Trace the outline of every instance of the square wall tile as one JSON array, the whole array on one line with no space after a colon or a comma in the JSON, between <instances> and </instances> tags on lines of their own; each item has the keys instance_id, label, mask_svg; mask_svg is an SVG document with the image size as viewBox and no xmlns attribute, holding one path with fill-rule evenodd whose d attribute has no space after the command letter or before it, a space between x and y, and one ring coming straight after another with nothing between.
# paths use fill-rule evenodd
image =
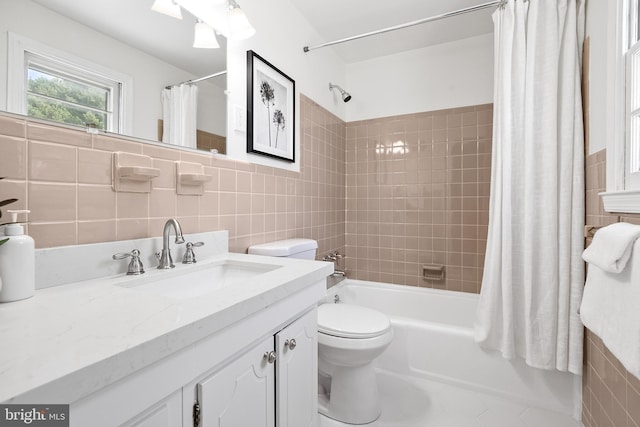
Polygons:
<instances>
[{"instance_id":1,"label":"square wall tile","mask_svg":"<svg viewBox=\"0 0 640 427\"><path fill-rule=\"evenodd\" d=\"M24 119L19 118L11 116L0 116L0 134L5 136L21 138L26 138L26 123Z\"/></svg>"},{"instance_id":2,"label":"square wall tile","mask_svg":"<svg viewBox=\"0 0 640 427\"><path fill-rule=\"evenodd\" d=\"M145 193L132 193L120 192L116 194L117 208L117 219L148 218L149 216L149 194Z\"/></svg>"},{"instance_id":3,"label":"square wall tile","mask_svg":"<svg viewBox=\"0 0 640 427\"><path fill-rule=\"evenodd\" d=\"M115 241L116 239L116 220L94 221L79 221L77 224L78 244L85 244Z\"/></svg>"},{"instance_id":4,"label":"square wall tile","mask_svg":"<svg viewBox=\"0 0 640 427\"><path fill-rule=\"evenodd\" d=\"M34 141L56 143L64 145L69 145L90 148L92 144L91 141L91 135L85 132L52 125L48 125L30 122L27 125L27 140Z\"/></svg>"},{"instance_id":5,"label":"square wall tile","mask_svg":"<svg viewBox=\"0 0 640 427\"><path fill-rule=\"evenodd\" d=\"M2 147L2 155L0 155L0 175L6 178L13 179L26 179L27 163L27 144L25 139L21 138L16 138L8 136L0 135L0 147ZM0 125L2 122L0 119Z\"/></svg>"},{"instance_id":6,"label":"square wall tile","mask_svg":"<svg viewBox=\"0 0 640 427\"><path fill-rule=\"evenodd\" d=\"M96 184L111 185L112 181L112 157L111 153L97 150L80 148L78 151L78 182L82 184Z\"/></svg>"},{"instance_id":7,"label":"square wall tile","mask_svg":"<svg viewBox=\"0 0 640 427\"><path fill-rule=\"evenodd\" d=\"M76 168L77 162L77 150L75 147L56 144L35 142L31 141L29 144L29 179L37 181L64 182L75 183L77 178Z\"/></svg>"},{"instance_id":8,"label":"square wall tile","mask_svg":"<svg viewBox=\"0 0 640 427\"><path fill-rule=\"evenodd\" d=\"M82 184L78 186L78 220L82 221L99 220L116 220L116 193L112 190L111 186L89 185Z\"/></svg>"},{"instance_id":9,"label":"square wall tile","mask_svg":"<svg viewBox=\"0 0 640 427\"><path fill-rule=\"evenodd\" d=\"M30 221L35 222L74 221L77 219L76 212L77 201L76 196L76 184L64 184L42 183L30 182L28 185L28 193L29 197L28 204L30 211Z\"/></svg>"},{"instance_id":10,"label":"square wall tile","mask_svg":"<svg viewBox=\"0 0 640 427\"><path fill-rule=\"evenodd\" d=\"M43 222L41 223L29 223L27 233L34 239L36 248L46 248L59 246L78 245L76 227L76 222L65 222L49 223Z\"/></svg>"}]
</instances>

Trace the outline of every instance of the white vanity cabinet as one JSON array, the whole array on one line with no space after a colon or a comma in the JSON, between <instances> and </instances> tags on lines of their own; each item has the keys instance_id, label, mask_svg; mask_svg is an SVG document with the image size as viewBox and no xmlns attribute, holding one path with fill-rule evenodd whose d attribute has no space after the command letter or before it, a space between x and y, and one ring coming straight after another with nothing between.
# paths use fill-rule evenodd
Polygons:
<instances>
[{"instance_id":1,"label":"white vanity cabinet","mask_svg":"<svg viewBox=\"0 0 640 427\"><path fill-rule=\"evenodd\" d=\"M304 427L315 426L317 422L317 359L318 355L317 344L317 310L312 310L275 335L275 345L277 354L276 367L276 418L278 427Z\"/></svg>"},{"instance_id":2,"label":"white vanity cabinet","mask_svg":"<svg viewBox=\"0 0 640 427\"><path fill-rule=\"evenodd\" d=\"M264 427L275 427L275 372L273 361L269 363L269 358L273 353L273 337L269 337L265 340L238 357L217 371L185 387L184 402L193 402L193 408L191 414L186 404L183 426L206 427L241 426ZM197 397L194 402L193 395L194 389Z\"/></svg>"},{"instance_id":3,"label":"white vanity cabinet","mask_svg":"<svg viewBox=\"0 0 640 427\"><path fill-rule=\"evenodd\" d=\"M110 427L114 426L141 427L221 427L225 426L276 427L315 427L317 414L317 295L324 290L324 281L262 310L199 341L86 397L70 404L70 427Z\"/></svg>"},{"instance_id":4,"label":"white vanity cabinet","mask_svg":"<svg viewBox=\"0 0 640 427\"><path fill-rule=\"evenodd\" d=\"M208 427L240 426L263 427L304 427L315 426L317 415L317 311L314 309L276 333L245 352L214 372L207 374L184 387L184 411L183 426ZM189 403L194 405L190 412Z\"/></svg>"},{"instance_id":5,"label":"white vanity cabinet","mask_svg":"<svg viewBox=\"0 0 640 427\"><path fill-rule=\"evenodd\" d=\"M180 426L182 422L182 393L180 389L169 396L151 407L129 421L122 424L122 427L173 427Z\"/></svg>"}]
</instances>

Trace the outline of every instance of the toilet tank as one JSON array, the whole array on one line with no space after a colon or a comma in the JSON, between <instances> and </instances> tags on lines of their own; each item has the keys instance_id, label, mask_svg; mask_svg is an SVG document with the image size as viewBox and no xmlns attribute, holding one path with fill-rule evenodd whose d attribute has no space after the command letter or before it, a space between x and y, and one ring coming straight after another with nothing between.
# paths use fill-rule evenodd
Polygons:
<instances>
[{"instance_id":1,"label":"toilet tank","mask_svg":"<svg viewBox=\"0 0 640 427\"><path fill-rule=\"evenodd\" d=\"M280 257L287 257L305 259L315 260L317 250L318 246L317 241L310 239L305 239L298 238L294 239L281 240L252 246L248 248L248 254L262 255Z\"/></svg>"}]
</instances>

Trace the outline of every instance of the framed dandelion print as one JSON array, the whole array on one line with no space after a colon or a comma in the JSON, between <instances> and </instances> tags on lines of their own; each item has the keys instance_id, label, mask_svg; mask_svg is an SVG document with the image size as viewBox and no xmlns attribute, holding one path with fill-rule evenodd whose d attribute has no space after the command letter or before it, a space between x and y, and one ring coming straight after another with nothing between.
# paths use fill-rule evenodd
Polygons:
<instances>
[{"instance_id":1,"label":"framed dandelion print","mask_svg":"<svg viewBox=\"0 0 640 427\"><path fill-rule=\"evenodd\" d=\"M291 162L295 161L294 125L295 117L295 83L292 79L250 49L247 53L247 152L263 155Z\"/></svg>"}]
</instances>

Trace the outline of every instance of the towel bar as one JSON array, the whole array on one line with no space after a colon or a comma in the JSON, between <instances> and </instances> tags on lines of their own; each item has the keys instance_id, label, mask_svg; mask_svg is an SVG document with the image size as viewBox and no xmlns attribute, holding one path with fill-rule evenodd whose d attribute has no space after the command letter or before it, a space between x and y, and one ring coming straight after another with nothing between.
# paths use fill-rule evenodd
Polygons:
<instances>
[{"instance_id":1,"label":"towel bar","mask_svg":"<svg viewBox=\"0 0 640 427\"><path fill-rule=\"evenodd\" d=\"M584 237L587 238L593 238L595 234L599 229L603 227L604 226L585 225L584 230Z\"/></svg>"},{"instance_id":2,"label":"towel bar","mask_svg":"<svg viewBox=\"0 0 640 427\"><path fill-rule=\"evenodd\" d=\"M606 224L604 225L585 225L584 230L584 237L587 238L593 238L596 232L600 229L611 224ZM620 222L621 218L620 216L617 216L615 222Z\"/></svg>"}]
</instances>

